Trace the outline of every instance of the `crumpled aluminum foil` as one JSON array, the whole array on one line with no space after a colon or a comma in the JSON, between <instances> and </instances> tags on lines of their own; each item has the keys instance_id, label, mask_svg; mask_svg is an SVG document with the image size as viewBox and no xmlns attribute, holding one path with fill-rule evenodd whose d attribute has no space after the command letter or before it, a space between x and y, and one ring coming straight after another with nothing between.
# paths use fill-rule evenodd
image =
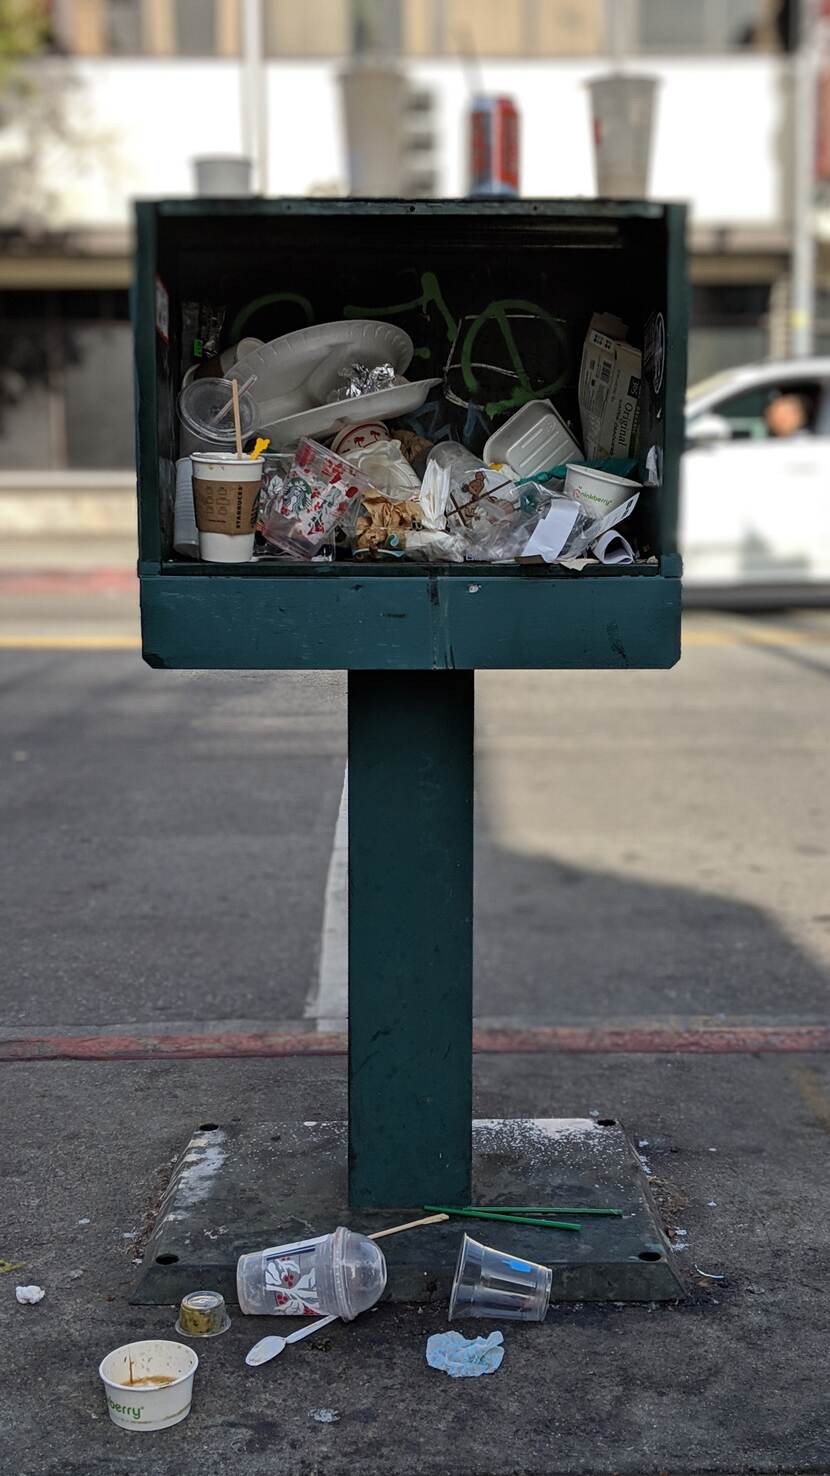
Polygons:
<instances>
[{"instance_id":1,"label":"crumpled aluminum foil","mask_svg":"<svg viewBox=\"0 0 830 1476\"><path fill-rule=\"evenodd\" d=\"M346 381L344 385L333 393L331 401L338 402L356 398L390 388L394 383L397 377L394 367L388 363L373 367L355 361L339 371L337 377Z\"/></svg>"}]
</instances>

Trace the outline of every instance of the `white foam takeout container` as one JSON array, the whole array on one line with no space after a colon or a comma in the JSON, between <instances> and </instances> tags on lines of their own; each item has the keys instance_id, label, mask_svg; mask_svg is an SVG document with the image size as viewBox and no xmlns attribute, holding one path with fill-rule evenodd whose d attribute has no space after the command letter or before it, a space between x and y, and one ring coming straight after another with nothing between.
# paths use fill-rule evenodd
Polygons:
<instances>
[{"instance_id":1,"label":"white foam takeout container","mask_svg":"<svg viewBox=\"0 0 830 1476\"><path fill-rule=\"evenodd\" d=\"M580 447L549 400L534 400L526 403L497 430L490 437L484 446L483 459L487 464L505 463L517 478L531 477L582 455Z\"/></svg>"}]
</instances>

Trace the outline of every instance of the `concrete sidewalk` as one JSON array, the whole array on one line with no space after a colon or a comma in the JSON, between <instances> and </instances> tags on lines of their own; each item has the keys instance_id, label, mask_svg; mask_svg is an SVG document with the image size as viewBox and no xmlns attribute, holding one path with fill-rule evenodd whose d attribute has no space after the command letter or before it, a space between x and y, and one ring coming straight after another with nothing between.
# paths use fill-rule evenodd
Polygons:
<instances>
[{"instance_id":1,"label":"concrete sidewalk","mask_svg":"<svg viewBox=\"0 0 830 1476\"><path fill-rule=\"evenodd\" d=\"M193 1127L205 1121L344 1115L345 1085L343 1061L7 1065L0 1076L5 1224L0 1254L26 1269L0 1277L6 1413L0 1438L0 1470L16 1476L223 1476L236 1469L248 1476L417 1473L421 1476L551 1476L556 1473L828 1472L830 1464L825 1365L830 1316L826 1298L829 1234L824 1185L830 1115L830 1057L513 1057L478 1059L475 1111L481 1115L578 1115L593 1109L618 1116L642 1139L669 1230L686 1229L689 1249L677 1252L690 1286L690 1301L675 1307L554 1307L545 1326L504 1326L506 1357L494 1377L458 1383L426 1367L425 1338L448 1325L442 1312L382 1308L350 1326L337 1326L256 1372L244 1368L244 1353L273 1323L235 1316L227 1336L198 1347L201 1361L192 1416L174 1430L131 1438L108 1421L96 1372L102 1354L128 1338L172 1336L173 1310L129 1307L135 1255L175 1155ZM43 1284L47 1299L33 1309L15 1303L14 1283ZM336 1423L320 1425L312 1415L320 1406L338 1411ZM726 1275L723 1283L702 1279L694 1268ZM489 1324L463 1324L468 1336L489 1330Z\"/></svg>"}]
</instances>

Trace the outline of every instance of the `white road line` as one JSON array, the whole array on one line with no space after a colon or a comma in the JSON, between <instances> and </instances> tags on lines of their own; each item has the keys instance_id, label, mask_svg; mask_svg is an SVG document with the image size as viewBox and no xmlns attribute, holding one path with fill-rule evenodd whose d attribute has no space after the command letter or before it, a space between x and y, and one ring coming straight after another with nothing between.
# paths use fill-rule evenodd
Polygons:
<instances>
[{"instance_id":1,"label":"white road line","mask_svg":"<svg viewBox=\"0 0 830 1476\"><path fill-rule=\"evenodd\" d=\"M326 883L318 976L309 992L304 1012L306 1020L314 1020L319 1034L344 1028L348 1013L348 769L345 774Z\"/></svg>"}]
</instances>

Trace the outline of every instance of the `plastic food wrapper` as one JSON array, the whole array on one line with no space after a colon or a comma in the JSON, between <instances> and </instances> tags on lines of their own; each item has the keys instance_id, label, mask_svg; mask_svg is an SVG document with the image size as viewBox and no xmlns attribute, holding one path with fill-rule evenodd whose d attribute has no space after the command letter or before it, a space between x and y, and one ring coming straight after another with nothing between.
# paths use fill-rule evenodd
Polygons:
<instances>
[{"instance_id":1,"label":"plastic food wrapper","mask_svg":"<svg viewBox=\"0 0 830 1476\"><path fill-rule=\"evenodd\" d=\"M262 458L263 462L263 469L258 521L258 531L262 532L267 517L273 505L282 494L284 482L294 462L294 454L290 453L265 453Z\"/></svg>"},{"instance_id":2,"label":"plastic food wrapper","mask_svg":"<svg viewBox=\"0 0 830 1476\"><path fill-rule=\"evenodd\" d=\"M420 508L418 502L404 501L373 493L364 496L356 519L352 541L352 551L357 556L376 556L381 553L392 553L399 557L407 546L408 531L419 526Z\"/></svg>"},{"instance_id":3,"label":"plastic food wrapper","mask_svg":"<svg viewBox=\"0 0 830 1476\"><path fill-rule=\"evenodd\" d=\"M390 388L395 384L403 382L397 374L393 365L388 363L373 367L359 362L353 362L337 372L337 378L346 382L332 393L330 402L338 402L356 398Z\"/></svg>"},{"instance_id":4,"label":"plastic food wrapper","mask_svg":"<svg viewBox=\"0 0 830 1476\"><path fill-rule=\"evenodd\" d=\"M311 559L330 538L335 527L343 528L349 534L353 533L362 498L375 492L372 485L357 468L312 440L304 439L300 444L287 475L273 496L261 530L267 541L300 559Z\"/></svg>"},{"instance_id":5,"label":"plastic food wrapper","mask_svg":"<svg viewBox=\"0 0 830 1476\"><path fill-rule=\"evenodd\" d=\"M497 494L504 503L516 502L515 481L508 472L493 470L460 443L448 441L437 444L430 453L427 462L427 469L436 464L449 472L449 486L446 517L450 531L458 531L475 519L481 499L492 498Z\"/></svg>"},{"instance_id":6,"label":"plastic food wrapper","mask_svg":"<svg viewBox=\"0 0 830 1476\"><path fill-rule=\"evenodd\" d=\"M465 526L463 534L465 560L481 562L506 562L518 558L523 552L533 529L539 518L539 510L499 502L494 498L484 499L477 505L473 519Z\"/></svg>"},{"instance_id":7,"label":"plastic food wrapper","mask_svg":"<svg viewBox=\"0 0 830 1476\"><path fill-rule=\"evenodd\" d=\"M505 1353L503 1334L496 1330L488 1336L469 1340L456 1330L430 1336L427 1342L426 1359L430 1367L443 1371L455 1378L476 1377L495 1372L501 1364Z\"/></svg>"},{"instance_id":8,"label":"plastic food wrapper","mask_svg":"<svg viewBox=\"0 0 830 1476\"><path fill-rule=\"evenodd\" d=\"M351 450L347 454L347 459L351 465L358 467L369 479L378 491L391 499L404 501L419 496L421 488L420 480L403 454L400 440L379 440L368 446Z\"/></svg>"},{"instance_id":9,"label":"plastic food wrapper","mask_svg":"<svg viewBox=\"0 0 830 1476\"><path fill-rule=\"evenodd\" d=\"M464 554L466 559L485 562L509 562L522 555L530 535L551 500L550 490L540 484L527 482L523 484L508 483L498 495L494 494L478 499L473 507L467 510L463 526Z\"/></svg>"},{"instance_id":10,"label":"plastic food wrapper","mask_svg":"<svg viewBox=\"0 0 830 1476\"><path fill-rule=\"evenodd\" d=\"M464 562L464 541L462 535L446 531L428 530L410 532L407 537L406 554L408 559L430 562Z\"/></svg>"},{"instance_id":11,"label":"plastic food wrapper","mask_svg":"<svg viewBox=\"0 0 830 1476\"><path fill-rule=\"evenodd\" d=\"M433 446L433 442L414 430L404 427L395 430L395 435L399 442L404 456L419 477L423 478L429 453Z\"/></svg>"},{"instance_id":12,"label":"plastic food wrapper","mask_svg":"<svg viewBox=\"0 0 830 1476\"><path fill-rule=\"evenodd\" d=\"M431 459L426 465L417 501L420 515L420 529L408 534L406 552L408 557L418 560L441 562L462 562L464 558L464 539L460 533L448 531L446 525L446 511L450 490L450 469Z\"/></svg>"}]
</instances>

